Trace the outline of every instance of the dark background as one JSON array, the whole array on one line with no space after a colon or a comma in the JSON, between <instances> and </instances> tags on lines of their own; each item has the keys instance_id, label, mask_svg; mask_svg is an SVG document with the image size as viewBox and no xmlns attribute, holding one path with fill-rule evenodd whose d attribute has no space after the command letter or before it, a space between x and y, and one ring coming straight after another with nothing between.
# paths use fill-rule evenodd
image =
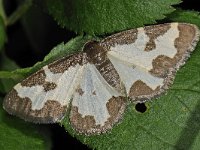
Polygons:
<instances>
[{"instance_id":1,"label":"dark background","mask_svg":"<svg viewBox=\"0 0 200 150\"><path fill-rule=\"evenodd\" d=\"M34 16L32 12L37 12L35 20L41 20L33 23L34 27L31 28L31 32L24 27L27 25L24 20L19 21L13 25L8 27L7 29L8 41L5 48L6 50L6 54L12 59L21 67L27 67L31 66L37 62L42 60L47 53L55 46L63 41L66 42L72 38L76 36L76 34L72 32L65 29L60 28L52 18L40 8L34 5L33 11L32 9L31 16L34 21ZM63 128L56 124L46 125L52 131L53 145L53 149L60 149L58 150L67 149L80 149L85 150L89 148L70 136ZM198 0L185 0L178 6L184 9L195 10L200 11L200 5L198 4ZM15 0L5 0L5 6L7 14L11 14L16 8L17 4ZM142 112L146 109L144 105L137 106L137 110ZM44 32L37 32L37 29L41 30Z\"/></svg>"}]
</instances>

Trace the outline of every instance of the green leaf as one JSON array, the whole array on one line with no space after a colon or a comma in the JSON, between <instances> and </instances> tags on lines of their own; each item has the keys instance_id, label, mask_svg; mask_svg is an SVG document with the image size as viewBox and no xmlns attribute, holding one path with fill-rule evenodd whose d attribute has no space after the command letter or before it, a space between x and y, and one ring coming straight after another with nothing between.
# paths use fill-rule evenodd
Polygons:
<instances>
[{"instance_id":1,"label":"green leaf","mask_svg":"<svg viewBox=\"0 0 200 150\"><path fill-rule=\"evenodd\" d=\"M79 33L86 32L87 34L96 35L112 33L114 32L142 26L145 24L149 24L156 23L156 20L159 20L165 18L165 15L171 13L174 9L172 5L178 4L182 1L178 0L160 0L162 1L154 0L122 0L124 1L118 0L100 0L102 1L96 0L72 0L74 1L68 0L46 0L47 7L50 13L56 20L60 25L74 31Z\"/></svg>"},{"instance_id":2,"label":"green leaf","mask_svg":"<svg viewBox=\"0 0 200 150\"><path fill-rule=\"evenodd\" d=\"M2 97L0 97L0 105L1 103L0 112L0 149L3 150L27 150L25 149L32 150L39 150L50 149L50 142L48 137L44 136L42 136L38 129L33 125L30 123L26 123L22 120L20 120L17 118L9 116L3 109L2 106Z\"/></svg>"},{"instance_id":3,"label":"green leaf","mask_svg":"<svg viewBox=\"0 0 200 150\"><path fill-rule=\"evenodd\" d=\"M193 11L187 11L180 9L178 9L172 13L168 15L168 19L172 21L183 22L188 22L190 23L199 25L200 24L199 20L200 16L199 12Z\"/></svg>"},{"instance_id":4,"label":"green leaf","mask_svg":"<svg viewBox=\"0 0 200 150\"><path fill-rule=\"evenodd\" d=\"M129 104L128 107L120 124L114 126L111 132L109 133L99 135L91 136L78 135L71 127L68 118L65 118L62 122L66 129L70 134L78 139L85 144L94 149L104 149L119 150L123 149L127 150L132 149L149 149L153 150L158 149L187 149L198 150L200 146L200 86L200 61L200 44L198 44L190 59L187 62L178 72L176 76L175 81L172 87L168 90L166 95L163 95L159 98L150 102L144 103L147 107L147 111L143 113L137 112L135 108L135 104ZM198 13L190 11L177 11L168 18L168 19L172 21L179 21L183 22L194 23L200 27L200 17Z\"/></svg>"}]
</instances>

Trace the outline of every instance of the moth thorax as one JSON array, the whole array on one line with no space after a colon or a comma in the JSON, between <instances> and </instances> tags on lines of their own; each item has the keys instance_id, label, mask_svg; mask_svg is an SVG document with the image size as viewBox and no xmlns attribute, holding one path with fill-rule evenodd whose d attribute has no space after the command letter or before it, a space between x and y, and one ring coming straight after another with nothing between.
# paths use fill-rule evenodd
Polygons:
<instances>
[{"instance_id":1,"label":"moth thorax","mask_svg":"<svg viewBox=\"0 0 200 150\"><path fill-rule=\"evenodd\" d=\"M106 50L101 46L100 46L99 42L95 41L90 41L88 42L84 45L83 52L85 52L87 55L89 63L90 62L94 64L101 64L103 60L104 61L106 58Z\"/></svg>"}]
</instances>

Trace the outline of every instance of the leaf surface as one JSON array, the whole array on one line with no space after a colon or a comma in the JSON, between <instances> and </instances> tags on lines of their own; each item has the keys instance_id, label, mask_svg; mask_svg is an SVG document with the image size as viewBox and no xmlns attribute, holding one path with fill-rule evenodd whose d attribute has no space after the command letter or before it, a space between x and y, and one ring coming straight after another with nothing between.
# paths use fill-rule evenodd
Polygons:
<instances>
[{"instance_id":1,"label":"leaf surface","mask_svg":"<svg viewBox=\"0 0 200 150\"><path fill-rule=\"evenodd\" d=\"M178 4L182 1L178 0L161 0L163 1L153 0L149 1L149 0L116 0L109 1L109 0L76 0L70 1L72 0L46 0L46 4L49 12L61 26L65 27L78 33L84 32L91 35L95 34L96 35L101 35L120 31L132 28L144 26L145 24L149 24L156 23L156 20L159 20L165 18L165 15L171 13L174 9L172 5Z\"/></svg>"}]
</instances>

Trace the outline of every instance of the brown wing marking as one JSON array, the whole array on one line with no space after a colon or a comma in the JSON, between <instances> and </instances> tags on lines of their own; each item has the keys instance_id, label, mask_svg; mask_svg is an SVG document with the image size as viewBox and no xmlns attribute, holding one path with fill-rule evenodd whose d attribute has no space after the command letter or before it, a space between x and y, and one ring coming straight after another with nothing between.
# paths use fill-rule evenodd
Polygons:
<instances>
[{"instance_id":1,"label":"brown wing marking","mask_svg":"<svg viewBox=\"0 0 200 150\"><path fill-rule=\"evenodd\" d=\"M112 128L112 126L122 118L122 115L125 109L126 104L124 98L122 97L113 97L107 102L106 106L108 110L110 116L105 123L104 126L98 125L95 122L94 116L89 115L82 117L82 116L78 111L78 107L74 106L72 106L70 116L70 121L73 128L80 133L89 134L91 134L98 133L98 134L106 132L107 130ZM99 113L101 113L100 111Z\"/></svg>"},{"instance_id":2,"label":"brown wing marking","mask_svg":"<svg viewBox=\"0 0 200 150\"><path fill-rule=\"evenodd\" d=\"M45 103L43 108L39 110L32 110L32 103L30 99L26 97L27 98L20 98L17 93L15 89L14 89L10 91L10 92L5 98L3 105L5 110L11 114L13 114L27 121L29 121L37 123L52 123L57 122L62 119L67 110L67 107L65 106L61 106L60 103L55 100L49 100Z\"/></svg>"}]
</instances>

